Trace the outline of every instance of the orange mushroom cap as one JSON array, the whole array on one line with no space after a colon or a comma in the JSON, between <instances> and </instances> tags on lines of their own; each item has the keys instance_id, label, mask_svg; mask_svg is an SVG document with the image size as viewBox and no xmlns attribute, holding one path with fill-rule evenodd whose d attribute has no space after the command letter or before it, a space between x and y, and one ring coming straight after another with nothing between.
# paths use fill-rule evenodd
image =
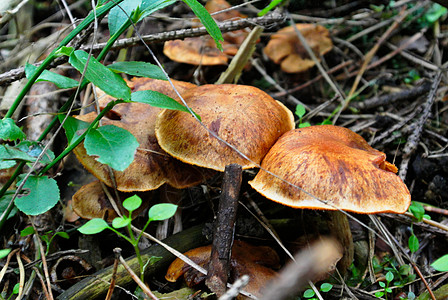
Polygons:
<instances>
[{"instance_id":1,"label":"orange mushroom cap","mask_svg":"<svg viewBox=\"0 0 448 300\"><path fill-rule=\"evenodd\" d=\"M289 131L278 140L265 157L261 165L265 169L285 180L285 182L261 170L249 184L261 194L272 200L291 207L334 210L339 209L360 213L375 213L384 212L403 213L408 209L411 199L410 194L406 186L396 174L398 168L385 160L386 154L372 148L362 137L348 129L341 127L329 125L318 125ZM310 194L332 205L327 205L311 196ZM290 183L303 189L303 191L287 183Z\"/></svg>"},{"instance_id":2,"label":"orange mushroom cap","mask_svg":"<svg viewBox=\"0 0 448 300\"><path fill-rule=\"evenodd\" d=\"M264 53L275 63L280 65L282 70L287 73L296 73L305 71L314 66L315 62L309 58L308 54L300 42L294 29L291 25L287 27L283 28L276 33L272 35L270 40L264 49ZM296 24L296 28L301 32L310 47L318 58L331 50L333 46L332 42L329 36L329 31L324 27L320 25L308 24Z\"/></svg>"},{"instance_id":3,"label":"orange mushroom cap","mask_svg":"<svg viewBox=\"0 0 448 300\"><path fill-rule=\"evenodd\" d=\"M102 120L102 125L114 125L126 129L134 135L140 144L133 161L125 171L113 171L118 190L125 192L154 190L166 182L177 189L185 188L200 183L207 177L209 172L183 163L172 158L159 147L154 133L156 117L163 110L143 103L122 103L115 106ZM87 154L82 143L73 150L78 159L90 173L109 186L113 186L113 182L110 177L108 167ZM128 83L133 91L148 90L154 90L165 94L175 99L177 98L168 81L143 78L137 78ZM181 94L195 86L194 84L172 80L175 86ZM90 123L96 118L97 114L93 112L76 118ZM114 99L109 96L104 96L99 100L100 107L104 107L108 102Z\"/></svg>"},{"instance_id":4,"label":"orange mushroom cap","mask_svg":"<svg viewBox=\"0 0 448 300\"><path fill-rule=\"evenodd\" d=\"M81 187L72 197L72 207L75 213L82 218L87 219L100 218L110 222L118 216L103 190L100 181L96 180ZM133 195L134 194L119 193L120 199L116 203L121 211L129 215L129 212L123 208L121 201ZM137 210L133 212L133 218L137 217L139 214L149 206L150 201L143 201L142 205ZM151 196L150 192L144 193L144 198L147 199Z\"/></svg>"},{"instance_id":5,"label":"orange mushroom cap","mask_svg":"<svg viewBox=\"0 0 448 300\"><path fill-rule=\"evenodd\" d=\"M208 35L200 37L186 38L183 40L174 40L165 42L163 51L165 55L175 62L206 66L219 65L226 65L228 61L228 55L232 56L236 54L239 47L243 42L248 33L244 30L237 30L223 34L223 40L222 45L224 51L220 51L216 46L215 41ZM212 13L231 8L231 6L226 0L211 0L206 3L205 7L208 12ZM228 20L245 18L247 17L236 10L228 10L213 16L216 20L220 22Z\"/></svg>"},{"instance_id":6,"label":"orange mushroom cap","mask_svg":"<svg viewBox=\"0 0 448 300\"><path fill-rule=\"evenodd\" d=\"M189 90L184 94L184 98L188 105L200 116L205 126L224 140L234 146L258 165L270 148L281 135L294 127L294 121L292 113L282 104L272 98L264 92L254 87L241 85L225 84L221 85L205 85ZM255 164L246 160L235 151L214 137L190 115L182 112L165 110L158 116L156 126L156 136L161 148L174 157L184 162L206 168L223 171L227 164L236 163L240 164L244 169L253 168Z\"/></svg>"}]
</instances>

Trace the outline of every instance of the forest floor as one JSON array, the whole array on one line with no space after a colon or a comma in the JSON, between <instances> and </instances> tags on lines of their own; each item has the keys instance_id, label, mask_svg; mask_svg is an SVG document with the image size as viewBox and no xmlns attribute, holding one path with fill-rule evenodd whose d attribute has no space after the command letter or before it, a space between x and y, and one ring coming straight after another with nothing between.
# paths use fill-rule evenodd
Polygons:
<instances>
[{"instance_id":1,"label":"forest floor","mask_svg":"<svg viewBox=\"0 0 448 300\"><path fill-rule=\"evenodd\" d=\"M112 47L101 62L106 66L118 61L159 62L170 78L198 85L233 82L236 73L238 84L256 87L284 104L294 115L296 128L330 124L347 128L363 137L370 146L386 154L387 160L397 167L398 171L387 185L371 184L377 190L370 192L379 198L362 199L358 206L365 211L347 212L351 233L347 242L335 231L333 214L321 210L292 208L269 200L257 192L248 182L254 179L259 168L243 170L237 206L233 254L240 257L231 261L230 281L249 273L252 293L263 299L280 299L285 291L286 299L448 299L448 257L435 268L430 265L448 253L448 117L446 51L448 47L448 16L444 1L291 1L263 17L257 15L269 1L231 1L225 13L214 15L225 34L224 54L218 52L205 30L188 30L199 25L191 9L181 0L153 13L120 36L117 47ZM87 222L72 210L72 197L81 187L95 180L71 152L45 174L57 182L60 196L48 212L33 217L14 208L7 220L0 225L1 249L9 249L0 261L0 279L1 299L28 298L83 299L104 298L109 288L114 262L118 261L114 248L121 248L121 254L138 275L139 269L131 243L110 229L91 236L76 230ZM214 299L220 293L209 277L204 284L205 276L184 266L174 269L178 277L188 269L185 279L169 282L164 278L169 265L176 257L155 243L154 235L181 252L211 244L213 235L223 228L233 229L231 220L222 217L218 202L224 201L229 183L220 172L201 171L205 181L179 191L166 184L154 191L137 193L144 202L131 224L142 230L148 220L148 208L157 203L174 202L179 206L177 216L169 221L152 222L137 244L144 259L152 259L145 273L145 281L158 299ZM71 21L77 24L90 13L91 2L83 0L58 1L40 0L14 5L0 17L0 111L6 116L26 83L23 65L40 63L73 28ZM58 88L52 82L42 81L34 84L12 116L29 141L36 141L65 102L76 93L72 115L85 114L94 109L95 89ZM79 33L80 40L71 45L96 55L109 37L111 15L99 19L97 25ZM107 199L118 197L118 209L123 208L122 201L135 193L119 193L98 184L98 189L85 192L100 202L100 208L85 207L86 212L100 211L98 217L111 221L116 212ZM383 209L380 213L364 214L380 201L405 201L395 190L402 180L410 192L412 204L405 214L387 213L394 209ZM119 268L113 299L133 299L138 280ZM281 272L295 253L299 267L281 280L294 282L297 289L290 290L279 282L265 288L275 272ZM67 147L66 133L56 127L41 142L58 155ZM283 44L268 46L278 30L291 24L313 24L292 34ZM168 55L164 41L187 37L190 47L197 46L199 54L174 48ZM51 71L80 81L80 73L65 59L58 62ZM252 39L252 47L245 48L241 43L258 24L264 30ZM339 270L328 272L335 265L334 256L349 255L348 247L354 251L348 262L339 261ZM127 114L117 108L106 116L111 124ZM200 260L211 248L197 250L195 261L207 270L208 262ZM364 158L356 155L350 163L354 174L364 167L355 165ZM15 169L2 169L1 182L5 185ZM0 213L6 211L11 195L0 199ZM326 236L337 236L343 245L342 251ZM207 65L207 53L221 64ZM308 42L308 51L298 40L301 33ZM229 64L236 52L240 62L235 65ZM226 245L234 239L228 236L218 242ZM262 297L267 288L277 296ZM128 236L130 232L116 227L121 235ZM139 120L138 110L129 117ZM147 139L157 143L153 132ZM128 81L133 75L120 74ZM44 193L39 195L43 199L51 196Z\"/></svg>"}]
</instances>

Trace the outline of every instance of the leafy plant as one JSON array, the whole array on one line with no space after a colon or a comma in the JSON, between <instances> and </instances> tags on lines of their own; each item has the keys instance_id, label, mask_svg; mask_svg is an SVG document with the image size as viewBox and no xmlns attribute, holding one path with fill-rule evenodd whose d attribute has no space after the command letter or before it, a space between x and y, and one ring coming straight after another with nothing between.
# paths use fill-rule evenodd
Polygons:
<instances>
[{"instance_id":1,"label":"leafy plant","mask_svg":"<svg viewBox=\"0 0 448 300\"><path fill-rule=\"evenodd\" d=\"M379 291L375 293L375 296L379 298L384 296L385 295L387 300L387 295L392 293L392 289L389 286L392 281L394 278L394 277L393 273L389 271L390 272L387 272L385 276L386 282L386 283L382 281L379 282L380 287L381 287L385 290L383 291Z\"/></svg>"},{"instance_id":2,"label":"leafy plant","mask_svg":"<svg viewBox=\"0 0 448 300\"><path fill-rule=\"evenodd\" d=\"M312 125L308 122L302 122L302 119L305 114L306 114L306 110L304 106L299 104L296 107L295 113L298 118L299 116L299 128L302 128L311 126Z\"/></svg>"},{"instance_id":3,"label":"leafy plant","mask_svg":"<svg viewBox=\"0 0 448 300\"><path fill-rule=\"evenodd\" d=\"M177 1L171 0L118 0L116 1L101 1L77 27L64 38L38 67L27 64L25 70L28 81L0 122L0 139L11 144L0 145L0 168L8 168L16 166L16 170L10 179L0 190L0 197L3 201L0 219L0 229L13 210L15 205L23 212L30 215L38 215L51 209L59 200L59 190L54 179L44 176L45 172L49 170L85 139L87 153L98 156L99 161L121 172L132 162L138 144L133 136L128 132L113 126L97 128L99 120L116 104L126 102L140 102L159 107L190 112L185 107L165 95L151 91L133 93L118 73L124 72L134 76L143 76L166 80L165 73L157 66L142 62L121 62L106 66L101 63L110 48L123 32L152 13ZM81 90L90 82L117 100L110 102L91 124L83 124L66 115L74 100L74 95L60 108L59 114L44 131L37 141L28 141L24 133L11 117L34 83L40 81L50 81L60 88L70 88L78 86ZM102 17L108 13L110 37L100 54L96 57L90 56L87 52L66 46L97 19ZM67 148L57 157L39 144L58 122L64 123L69 142ZM201 21L215 41L221 50L222 34L211 16L197 0L184 0ZM68 56L70 64L84 76L82 82L45 70L59 56ZM37 160L43 168L38 171L31 170L29 175L20 177L19 192L20 197L11 197L7 205L4 205L6 191L21 174L25 164L34 164Z\"/></svg>"},{"instance_id":4,"label":"leafy plant","mask_svg":"<svg viewBox=\"0 0 448 300\"><path fill-rule=\"evenodd\" d=\"M115 218L112 222L112 227L105 220L97 218L89 221L79 228L77 230L83 234L96 234L108 229L112 231L130 243L134 248L140 268L140 276L143 281L144 271L146 264L143 262L138 245L143 233L152 221L159 221L167 219L173 216L177 209L176 205L167 203L157 204L151 207L148 212L148 219L144 227L139 235L135 236L131 228L132 212L139 208L141 206L142 202L141 198L136 195L134 195L123 201L123 207L129 211L129 215ZM127 228L128 237L117 230L123 228Z\"/></svg>"},{"instance_id":5,"label":"leafy plant","mask_svg":"<svg viewBox=\"0 0 448 300\"><path fill-rule=\"evenodd\" d=\"M53 231L49 231L44 234L39 235L40 239L45 242L46 246L46 255L50 252L50 247L54 239L59 236L65 239L69 239L69 236L67 232L59 231L55 232ZM36 233L33 227L29 226L24 229L19 234L23 237Z\"/></svg>"}]
</instances>

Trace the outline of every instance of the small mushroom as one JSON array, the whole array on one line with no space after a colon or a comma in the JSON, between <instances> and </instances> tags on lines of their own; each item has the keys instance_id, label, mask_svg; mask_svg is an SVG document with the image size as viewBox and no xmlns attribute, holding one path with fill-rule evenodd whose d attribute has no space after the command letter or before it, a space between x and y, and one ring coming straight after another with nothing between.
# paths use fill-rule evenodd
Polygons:
<instances>
[{"instance_id":1,"label":"small mushroom","mask_svg":"<svg viewBox=\"0 0 448 300\"><path fill-rule=\"evenodd\" d=\"M140 144L134 160L125 171L113 171L118 191L126 192L155 190L166 182L175 188L182 189L200 183L208 176L205 171L182 163L172 158L159 147L154 132L156 117L163 110L143 103L122 103L115 106L102 120L103 125L114 125L126 129L134 135ZM82 143L73 152L88 171L107 185L113 187L113 182L110 176L108 167L87 154ZM127 83L133 91L150 90L158 91L176 99L176 95L167 81L144 78L136 78ZM173 80L175 86L181 94L196 86L192 84ZM76 118L90 123L96 118L97 114L93 112ZM100 94L100 108L105 106L114 98Z\"/></svg>"},{"instance_id":2,"label":"small mushroom","mask_svg":"<svg viewBox=\"0 0 448 300\"><path fill-rule=\"evenodd\" d=\"M292 114L285 106L262 91L254 87L241 85L224 84L222 85L205 85L189 90L184 94L184 98L188 105L200 116L205 126L211 131L227 142L234 146L258 165L269 149L282 134L294 127L294 120ZM255 167L254 163L248 161L228 146L214 137L191 116L185 113L165 110L158 116L156 126L156 136L161 148L174 157L184 162L206 168L223 171L226 165L237 162L244 169Z\"/></svg>"},{"instance_id":3,"label":"small mushroom","mask_svg":"<svg viewBox=\"0 0 448 300\"><path fill-rule=\"evenodd\" d=\"M243 30L237 30L235 31L223 34L223 40L222 44L224 52L222 52L217 48L214 40L208 35L200 37L187 38L183 40L174 40L165 42L163 53L173 61L195 65L204 65L208 66L217 65L223 65L227 64L229 54L231 56L235 55L248 33ZM205 8L209 13L213 13L231 8L231 6L226 0L211 0L206 3ZM236 10L228 10L213 16L218 22L235 19L245 18L246 16L241 14Z\"/></svg>"},{"instance_id":4,"label":"small mushroom","mask_svg":"<svg viewBox=\"0 0 448 300\"><path fill-rule=\"evenodd\" d=\"M72 207L74 212L83 219L89 219L100 218L110 222L118 216L107 197L99 180L97 180L81 187L72 197ZM122 205L122 201L134 194L119 192L120 199L116 203L120 211L128 215L128 213ZM149 206L150 201L144 201L140 207L134 211L132 217L135 218ZM150 192L139 193L143 199L148 199L152 198Z\"/></svg>"},{"instance_id":5,"label":"small mushroom","mask_svg":"<svg viewBox=\"0 0 448 300\"><path fill-rule=\"evenodd\" d=\"M367 214L384 212L403 213L408 209L411 199L410 194L406 186L396 174L398 168L385 160L385 154L372 148L362 137L348 129L341 127L329 125L322 125L296 129L285 133L272 147L261 164L263 168L249 184L261 194L267 198L285 205L297 208L302 208L332 210L338 209L358 213ZM348 267L353 257L353 243L346 215L338 211L330 214L329 228L339 240L345 249L344 257L339 264L343 272ZM275 177L263 170L271 172L280 178Z\"/></svg>"},{"instance_id":6,"label":"small mushroom","mask_svg":"<svg viewBox=\"0 0 448 300\"><path fill-rule=\"evenodd\" d=\"M272 248L264 246L254 246L244 242L236 240L233 245L232 250L230 276L230 281L232 282L245 274L249 275L249 283L244 290L257 296L260 296L260 292L265 286L267 282L275 277L277 273L272 269L278 269L280 265L278 254ZM189 265L178 258L169 266L165 277L167 281L176 282L180 276L184 275L187 285L191 287L200 283L205 279L205 275L199 273ZM184 254L199 265L205 267L209 262L211 251L211 245L190 250Z\"/></svg>"},{"instance_id":7,"label":"small mushroom","mask_svg":"<svg viewBox=\"0 0 448 300\"><path fill-rule=\"evenodd\" d=\"M315 62L310 58L307 52L299 40L294 27L290 26L283 28L273 35L264 50L264 53L275 63L280 65L282 70L287 73L297 73L305 71L314 66ZM324 27L320 25L306 24L296 24L296 28L301 32L310 47L318 58L331 50L333 46L329 35L329 31Z\"/></svg>"}]
</instances>

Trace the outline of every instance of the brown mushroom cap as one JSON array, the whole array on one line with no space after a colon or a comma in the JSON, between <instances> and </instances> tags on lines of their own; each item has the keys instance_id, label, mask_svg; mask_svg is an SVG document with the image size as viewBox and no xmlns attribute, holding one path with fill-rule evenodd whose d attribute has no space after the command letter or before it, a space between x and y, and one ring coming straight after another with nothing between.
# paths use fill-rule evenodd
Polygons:
<instances>
[{"instance_id":1,"label":"brown mushroom cap","mask_svg":"<svg viewBox=\"0 0 448 300\"><path fill-rule=\"evenodd\" d=\"M305 49L300 42L294 29L291 25L287 27L283 28L276 33L272 35L270 40L264 49L264 53L273 61L277 64L280 64L283 71L287 73L296 73L305 71L314 66L315 62L311 59L309 57ZM324 27L320 25L308 24L296 24L296 27L302 34L307 41L310 47L318 58L331 50L333 46L329 35L329 31Z\"/></svg>"},{"instance_id":2,"label":"brown mushroom cap","mask_svg":"<svg viewBox=\"0 0 448 300\"><path fill-rule=\"evenodd\" d=\"M163 110L143 103L123 103L115 106L102 120L102 125L114 125L126 129L134 135L140 144L133 161L125 171L113 171L118 190L126 192L154 190L166 182L177 189L185 188L202 182L207 175L205 171L182 163L172 158L159 147L154 132L156 117ZM108 167L87 154L82 143L73 152L88 171L107 185L113 187L113 182L110 177ZM148 90L155 90L177 99L176 95L167 81L144 78L137 78L128 83L133 91ZM188 88L196 87L192 84L173 80L175 86L182 95ZM97 114L93 111L92 113L76 117L82 121L91 122L96 118ZM100 107L104 107L108 102L114 100L109 96L100 98Z\"/></svg>"},{"instance_id":3,"label":"brown mushroom cap","mask_svg":"<svg viewBox=\"0 0 448 300\"><path fill-rule=\"evenodd\" d=\"M222 45L224 51L220 51L216 46L215 41L208 35L200 37L186 38L183 40L174 40L165 42L163 51L165 55L175 62L206 66L219 65L226 65L228 61L229 55L232 56L236 54L239 47L243 42L248 33L244 30L237 30L223 34L223 40ZM221 0L211 0L206 3L205 8L209 13L213 13L231 8L231 6L227 1ZM247 17L236 10L228 10L213 16L219 22L244 18Z\"/></svg>"},{"instance_id":4,"label":"brown mushroom cap","mask_svg":"<svg viewBox=\"0 0 448 300\"><path fill-rule=\"evenodd\" d=\"M110 222L118 216L103 190L100 181L96 180L81 187L72 197L72 207L75 213L82 218L87 219L99 218L104 219ZM134 194L119 193L121 198L117 203L119 209L128 215L129 213L122 207L121 201L133 195ZM143 201L141 206L137 210L133 212L133 217L136 217L149 206L150 201ZM147 199L151 196L149 192L145 192L143 197Z\"/></svg>"},{"instance_id":5,"label":"brown mushroom cap","mask_svg":"<svg viewBox=\"0 0 448 300\"><path fill-rule=\"evenodd\" d=\"M291 207L334 210L337 208L358 213L375 213L384 212L403 213L408 209L411 199L410 194L406 186L396 174L397 168L385 160L385 154L372 148L362 137L348 129L341 127L329 125L321 125L308 127L287 132L275 143L262 162L262 167L288 182L300 187L307 192L322 200L328 201L332 206L325 204L293 186L261 170L249 184L261 194L272 200Z\"/></svg>"},{"instance_id":6,"label":"brown mushroom cap","mask_svg":"<svg viewBox=\"0 0 448 300\"><path fill-rule=\"evenodd\" d=\"M270 148L283 133L294 128L294 120L292 114L285 106L262 91L254 87L241 85L225 84L221 85L205 85L189 90L184 94L184 98L187 103L195 112L201 116L202 121L208 129L249 157L254 163L259 164ZM185 113L165 110L158 116L156 126L156 136L161 148L174 157L187 163L224 172L225 165L232 163L239 163L244 169L253 168L255 164L246 160L232 149L215 138L190 115Z\"/></svg>"}]
</instances>

